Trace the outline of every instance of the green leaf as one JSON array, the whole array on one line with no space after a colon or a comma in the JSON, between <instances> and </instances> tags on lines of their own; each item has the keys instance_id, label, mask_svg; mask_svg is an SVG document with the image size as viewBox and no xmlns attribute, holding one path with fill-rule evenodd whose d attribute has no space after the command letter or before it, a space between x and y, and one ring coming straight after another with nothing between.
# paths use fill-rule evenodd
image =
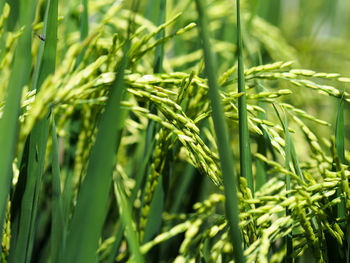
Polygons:
<instances>
[{"instance_id":1,"label":"green leaf","mask_svg":"<svg viewBox=\"0 0 350 263\"><path fill-rule=\"evenodd\" d=\"M150 206L149 215L148 213L144 234L142 241L144 243L150 240L154 236L159 233L161 225L161 220L164 207L164 201L165 195L163 187L163 176L167 176L164 172L158 179L158 183L151 202ZM153 73L162 73L163 71L164 47L164 43L160 43L162 44L156 46L153 67ZM152 120L148 123L146 138L147 136L147 145L154 144L155 138L154 134L160 129ZM158 4L159 7L157 23L157 27L165 23L166 11L166 0L160 0ZM163 29L157 33L156 38L158 40L165 37L165 29ZM152 113L155 114L157 113L155 106L151 103L150 108ZM155 4L156 1L149 1ZM147 146L144 152L148 151ZM170 161L166 158L168 163Z\"/></svg>"},{"instance_id":2,"label":"green leaf","mask_svg":"<svg viewBox=\"0 0 350 263\"><path fill-rule=\"evenodd\" d=\"M115 193L116 194L120 213L123 224L125 227L125 236L128 242L131 252L131 256L134 260L134 262L141 262L139 263L145 262L143 255L141 254L140 247L137 236L134 222L133 221L131 213L131 208L127 200L121 184L120 180L116 180L114 187Z\"/></svg>"},{"instance_id":3,"label":"green leaf","mask_svg":"<svg viewBox=\"0 0 350 263\"><path fill-rule=\"evenodd\" d=\"M82 0L82 5L83 9L80 22L80 41L82 41L88 36L89 30L88 11L88 0ZM76 65L77 66L78 66L84 57L85 51L86 53L86 48L84 48L81 52L77 58Z\"/></svg>"},{"instance_id":4,"label":"green leaf","mask_svg":"<svg viewBox=\"0 0 350 263\"><path fill-rule=\"evenodd\" d=\"M34 17L37 0L22 0L21 5L19 21L20 26L25 26L24 30L19 39L15 53L14 60L8 85L6 101L4 106L3 113L0 123L0 177L0 229L3 230L3 224L7 205L8 195L11 186L12 176L12 161L14 159L18 136L18 121L20 106L21 95L23 86L27 84L29 79L32 64L31 57L31 41L32 37L31 26ZM0 234L0 242L2 239L2 230Z\"/></svg>"},{"instance_id":5,"label":"green leaf","mask_svg":"<svg viewBox=\"0 0 350 263\"><path fill-rule=\"evenodd\" d=\"M240 161L241 175L247 179L248 186L254 197L254 184L252 170L252 165L248 124L247 105L246 101L245 86L244 65L243 58L243 47L241 30L240 7L240 1L236 0L237 20L237 41L238 63L238 92L244 94L238 98L239 127L239 134L240 156Z\"/></svg>"},{"instance_id":6,"label":"green leaf","mask_svg":"<svg viewBox=\"0 0 350 263\"><path fill-rule=\"evenodd\" d=\"M228 134L221 103L217 83L216 68L214 62L214 58L210 48L208 23L204 5L202 0L196 0L199 24L200 36L202 40L202 46L205 62L205 72L208 79L209 90L209 94L212 110L212 114L217 141L224 186L226 200L225 204L226 210L226 217L230 227L229 231L233 246L234 246L234 256L236 263L245 262L242 247L242 240L239 225L239 215L236 180L237 180L234 173L233 155L230 146Z\"/></svg>"},{"instance_id":7,"label":"green leaf","mask_svg":"<svg viewBox=\"0 0 350 263\"><path fill-rule=\"evenodd\" d=\"M117 76L110 88L110 94L103 114L98 125L98 130L95 143L91 151L91 155L86 176L81 186L77 200L71 223L71 228L68 234L65 253L61 262L74 263L96 262L96 252L106 214L106 207L112 180L112 173L114 168L119 144L118 139L120 136L124 120L124 114L120 106L124 91L124 72L127 62L127 55L130 44L128 40L124 50L124 55L117 71Z\"/></svg>"},{"instance_id":8,"label":"green leaf","mask_svg":"<svg viewBox=\"0 0 350 263\"><path fill-rule=\"evenodd\" d=\"M53 263L59 262L62 255L62 251L64 250L65 242L65 224L64 220L62 203L61 192L61 183L59 163L59 153L57 137L54 117L52 114L52 213L51 236L51 259Z\"/></svg>"},{"instance_id":9,"label":"green leaf","mask_svg":"<svg viewBox=\"0 0 350 263\"><path fill-rule=\"evenodd\" d=\"M11 248L10 259L16 262L30 262L34 239L36 221L36 217L41 181L44 165L49 126L49 121L50 111L45 117L37 122L28 138L29 147L23 154L28 156L27 162L22 162L24 169L18 180L25 180L25 187L22 199L20 203L21 209L17 223L18 225L12 229L18 229L17 240L12 239ZM39 51L43 53L38 55L37 66L34 75L34 83L33 87L38 93L43 82L49 75L54 73L56 61L57 37L58 0L48 0L47 5L44 22L43 33L46 37L42 44L43 48Z\"/></svg>"},{"instance_id":10,"label":"green leaf","mask_svg":"<svg viewBox=\"0 0 350 263\"><path fill-rule=\"evenodd\" d=\"M345 164L345 160L344 141L344 137L345 139L344 132L344 92L343 95L339 103L335 129L335 137L337 154L340 159L341 163Z\"/></svg>"},{"instance_id":11,"label":"green leaf","mask_svg":"<svg viewBox=\"0 0 350 263\"><path fill-rule=\"evenodd\" d=\"M284 119L283 121L277 109L274 104L272 104L281 123L283 127L285 134L285 166L287 170L291 170L290 165L292 141L289 133L288 122L286 114L284 114ZM292 232L285 237L287 247L286 256L286 262L288 263L292 263L293 261L293 241ZM286 178L285 182L286 186L286 191L290 191L291 190L290 179L290 174L285 174ZM286 216L290 216L291 215L291 211L287 208L286 209ZM289 197L290 195L291 194L286 195Z\"/></svg>"}]
</instances>

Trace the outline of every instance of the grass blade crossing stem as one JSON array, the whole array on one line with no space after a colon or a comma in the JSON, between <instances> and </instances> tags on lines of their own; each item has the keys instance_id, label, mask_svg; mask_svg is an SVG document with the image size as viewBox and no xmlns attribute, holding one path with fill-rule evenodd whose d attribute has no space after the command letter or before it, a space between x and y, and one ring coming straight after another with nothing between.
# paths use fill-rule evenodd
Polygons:
<instances>
[{"instance_id":1,"label":"grass blade crossing stem","mask_svg":"<svg viewBox=\"0 0 350 263\"><path fill-rule=\"evenodd\" d=\"M34 18L35 11L37 0L26 0L21 1L20 18L20 25L25 27L24 31L18 42L14 57L14 61L8 87L8 91L2 117L0 121L0 187L0 242L2 239L2 233L3 225L7 204L7 200L12 178L12 162L15 154L18 132L18 119L20 107L21 94L23 86L28 83L32 63L31 56L31 42L32 36L31 25Z\"/></svg>"},{"instance_id":2,"label":"grass blade crossing stem","mask_svg":"<svg viewBox=\"0 0 350 263\"><path fill-rule=\"evenodd\" d=\"M281 123L284 130L285 136L285 167L287 170L291 170L290 167L291 155L292 149L292 141L289 133L288 124L286 113L284 115L284 122L282 119L275 105L273 104L272 104L277 115ZM285 237L287 249L286 254L286 258L285 262L288 263L292 263L293 261L292 252L293 254L293 241L292 234L294 233L290 233ZM286 186L286 191L290 191L291 189L291 182L290 175L286 174L285 184ZM286 216L290 216L292 214L291 213L290 209L286 208ZM288 197L291 195L289 194L286 196Z\"/></svg>"},{"instance_id":3,"label":"grass blade crossing stem","mask_svg":"<svg viewBox=\"0 0 350 263\"><path fill-rule=\"evenodd\" d=\"M167 174L163 173L160 178L156 179L159 181L156 187L155 194L152 199L150 206L149 213L147 216L147 219L143 237L142 238L143 243L147 242L155 235L159 232L161 225L161 220L164 207L164 202L165 196L162 177L167 176ZM153 73L162 73L163 71L164 47L164 43L160 43L162 44L156 46L153 67ZM159 127L153 122L155 121L150 120L146 132L146 136L147 140L145 152L148 152L149 145L153 145L155 140L155 134L159 131ZM159 4L159 9L157 21L157 27L165 23L166 11L166 0L160 0L158 4ZM158 40L165 37L165 29L163 29L157 33L156 38ZM153 114L157 114L156 106L151 103L150 106L150 110ZM155 5L156 1L153 1Z\"/></svg>"},{"instance_id":4,"label":"grass blade crossing stem","mask_svg":"<svg viewBox=\"0 0 350 263\"><path fill-rule=\"evenodd\" d=\"M99 124L95 143L91 151L91 155L86 176L81 186L81 189L78 195L76 207L73 215L70 232L68 233L66 250L63 258L61 262L76 263L80 263L95 262L98 243L106 214L106 206L111 185L112 179L112 173L115 165L117 149L116 148L117 142L122 126L124 119L123 113L120 106L124 90L124 72L127 62L127 55L130 44L128 40L125 46L123 58L119 65L116 78L111 86L109 97L104 112L101 117Z\"/></svg>"},{"instance_id":5,"label":"grass blade crossing stem","mask_svg":"<svg viewBox=\"0 0 350 263\"><path fill-rule=\"evenodd\" d=\"M82 0L82 5L83 9L81 17L80 26L80 41L83 42L83 41L88 35L89 28L88 13L88 0ZM86 48L84 48L81 52L77 58L76 65L77 66L79 65L83 58L86 50Z\"/></svg>"},{"instance_id":6,"label":"grass blade crossing stem","mask_svg":"<svg viewBox=\"0 0 350 263\"><path fill-rule=\"evenodd\" d=\"M239 124L239 133L240 155L240 161L241 175L247 179L248 186L254 197L254 185L252 171L252 166L250 145L248 125L247 107L245 89L244 69L243 58L243 49L241 29L240 8L240 1L236 0L237 18L237 41L238 63L238 92L245 94L238 98Z\"/></svg>"},{"instance_id":7,"label":"grass blade crossing stem","mask_svg":"<svg viewBox=\"0 0 350 263\"><path fill-rule=\"evenodd\" d=\"M24 196L20 200L20 212L18 221L15 219L18 226L13 229L19 230L17 240L11 240L13 245L11 251L10 258L16 262L30 262L34 239L36 221L36 217L41 181L44 165L47 139L48 137L50 110L45 117L37 122L28 138L29 148L24 151L24 155L29 155L22 164L25 168L24 173L20 174L19 180L25 180L25 189L24 193L17 193ZM37 61L37 66L34 73L34 81L33 88L38 93L42 84L47 77L55 71L56 58L57 38L58 0L48 0L44 21L43 34L46 36L44 41L41 42L41 47Z\"/></svg>"},{"instance_id":8,"label":"grass blade crossing stem","mask_svg":"<svg viewBox=\"0 0 350 263\"><path fill-rule=\"evenodd\" d=\"M65 224L64 219L62 202L61 193L61 184L59 162L59 154L58 143L55 124L54 116L52 114L52 204L52 213L51 236L51 259L53 263L59 262L61 256L64 249L65 237Z\"/></svg>"},{"instance_id":9,"label":"grass blade crossing stem","mask_svg":"<svg viewBox=\"0 0 350 263\"><path fill-rule=\"evenodd\" d=\"M238 263L244 262L244 257L242 247L242 242L241 233L239 227L238 201L237 194L236 178L234 172L233 155L230 146L228 134L217 84L216 68L215 68L213 55L210 48L209 35L209 30L207 20L207 16L202 0L196 0L197 10L198 11L200 35L202 40L202 46L204 54L205 64L205 71L208 79L209 89L209 94L212 110L214 126L216 135L222 173L226 200L225 204L226 210L226 215L230 228L230 233L234 248L234 253L235 261Z\"/></svg>"}]
</instances>

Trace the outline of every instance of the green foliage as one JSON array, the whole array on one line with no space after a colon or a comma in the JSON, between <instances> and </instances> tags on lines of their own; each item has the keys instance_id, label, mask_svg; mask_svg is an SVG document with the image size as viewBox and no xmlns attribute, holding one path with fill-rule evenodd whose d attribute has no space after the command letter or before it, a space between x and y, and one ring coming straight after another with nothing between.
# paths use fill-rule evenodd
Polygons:
<instances>
[{"instance_id":1,"label":"green foliage","mask_svg":"<svg viewBox=\"0 0 350 263\"><path fill-rule=\"evenodd\" d=\"M217 82L216 69L214 60L210 45L207 15L205 11L203 1L197 0L196 3L198 12L201 37L203 42L203 50L205 62L205 73L208 79L208 93L210 100L212 111L212 115L217 142L219 155L226 201L225 202L225 212L229 225L229 231L234 248L234 257L236 262L240 263L245 261L242 249L242 239L239 227L239 210L237 196L237 188L236 183L237 179L234 173L234 164L231 151L225 119L220 99L219 89ZM246 105L239 101L240 108L239 111L239 116L242 116L242 108L246 114ZM238 92L241 92L240 87L244 73L243 72L241 76L238 71L239 77ZM237 16L238 28L238 39L240 39L240 35L239 16ZM243 123L247 124L246 115L243 115L244 120ZM241 131L242 117L239 121L240 131ZM239 15L239 2L237 2L237 9ZM242 176L246 178L247 174L242 172ZM245 93L239 99L245 98ZM246 138L240 137L240 142ZM241 165L241 171L246 170ZM247 162L247 166L251 165L251 162ZM239 60L239 64L244 62ZM248 142L249 154L250 152L249 144ZM248 126L244 126L247 130ZM240 154L244 154L241 150ZM241 56L242 52L238 55Z\"/></svg>"},{"instance_id":2,"label":"green foliage","mask_svg":"<svg viewBox=\"0 0 350 263\"><path fill-rule=\"evenodd\" d=\"M348 68L348 19L342 8L332 2L325 11L320 4L301 0L298 7L290 1L162 1L70 1L43 0L39 1L15 1L9 5L1 2L0 35L0 193L1 262L233 262L290 262L312 256L315 262L344 261L349 254L350 233L348 225L350 207L348 129L347 117L350 102ZM327 32L328 27L336 27L337 31ZM306 11L311 12L307 17L299 14Z\"/></svg>"}]
</instances>

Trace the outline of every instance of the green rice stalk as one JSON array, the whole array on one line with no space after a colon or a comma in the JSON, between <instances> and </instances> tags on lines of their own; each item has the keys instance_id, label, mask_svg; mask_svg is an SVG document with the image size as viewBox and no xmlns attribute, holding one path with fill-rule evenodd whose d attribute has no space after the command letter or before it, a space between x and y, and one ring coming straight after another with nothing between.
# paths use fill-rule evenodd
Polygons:
<instances>
[{"instance_id":1,"label":"green rice stalk","mask_svg":"<svg viewBox=\"0 0 350 263\"><path fill-rule=\"evenodd\" d=\"M208 21L203 2L200 0L196 0L197 11L198 13L200 34L202 41L202 45L205 62L205 72L208 78L209 94L212 110L214 126L217 139L217 142L220 159L223 181L226 200L225 204L226 210L226 216L230 226L229 232L231 237L234 248L234 257L236 262L239 263L244 262L244 257L242 247L242 242L241 233L238 225L239 221L238 205L236 179L234 172L233 156L230 147L229 139L217 85L216 69L214 63L214 58L210 48Z\"/></svg>"},{"instance_id":2,"label":"green rice stalk","mask_svg":"<svg viewBox=\"0 0 350 263\"><path fill-rule=\"evenodd\" d=\"M291 141L291 155L294 169L297 175L304 181L305 181L305 179L299 163L299 162L296 152L294 144L292 140Z\"/></svg>"},{"instance_id":3,"label":"green rice stalk","mask_svg":"<svg viewBox=\"0 0 350 263\"><path fill-rule=\"evenodd\" d=\"M337 156L342 164L345 164L345 157L344 142L345 138L344 133L344 92L341 98L339 103L337 116L335 128L335 144ZM338 204L337 209L337 216L340 218L346 217L346 209L344 199L342 202ZM342 227L344 227L348 238L350 235L349 236L350 229L349 231L349 226L345 221L342 225ZM350 245L348 245L347 252L348 256L350 255ZM340 188L337 192L337 196L340 196L341 193ZM349 260L349 257L346 258Z\"/></svg>"},{"instance_id":4,"label":"green rice stalk","mask_svg":"<svg viewBox=\"0 0 350 263\"><path fill-rule=\"evenodd\" d=\"M62 255L62 251L64 251L65 241L66 228L64 220L62 201L61 192L61 183L59 163L59 153L57 137L54 116L52 113L52 214L51 237L51 241L50 245L51 251L51 259L53 263L59 263Z\"/></svg>"},{"instance_id":5,"label":"green rice stalk","mask_svg":"<svg viewBox=\"0 0 350 263\"><path fill-rule=\"evenodd\" d=\"M163 1L161 0L150 0L152 1L147 1L145 5L144 12L144 17L149 20L156 24L159 17L159 14L157 17L158 12L159 12L158 8L154 8L157 6L159 6L160 1Z\"/></svg>"},{"instance_id":6,"label":"green rice stalk","mask_svg":"<svg viewBox=\"0 0 350 263\"><path fill-rule=\"evenodd\" d=\"M291 151L291 147L292 141L289 133L287 116L284 113L284 122L282 119L277 109L274 104L272 104L279 119L284 129L285 135L285 167L287 170L291 170L290 167ZM285 236L287 250L286 253L286 258L285 262L290 263L294 262L293 261L293 239L292 234L294 233L291 233ZM286 190L287 192L291 190L291 179L289 174L286 174L285 184L286 186ZM286 208L286 217L291 216L291 213L290 209ZM290 197L292 195L288 194L287 193L287 197Z\"/></svg>"},{"instance_id":7,"label":"green rice stalk","mask_svg":"<svg viewBox=\"0 0 350 263\"><path fill-rule=\"evenodd\" d=\"M21 19L23 18L23 14L21 10L22 0L16 0L12 1L6 1L10 6L11 11L10 14L9 19L7 23L7 31L11 31L15 30L16 27L18 22L19 22L21 27L24 24L21 24ZM5 2L4 0L3 2Z\"/></svg>"},{"instance_id":8,"label":"green rice stalk","mask_svg":"<svg viewBox=\"0 0 350 263\"><path fill-rule=\"evenodd\" d=\"M267 178L266 171L266 167L264 163L260 159L256 159L255 162L256 166L255 183L256 181L255 189L258 190L266 183ZM263 128L263 134L262 136L258 136L257 140L258 150L257 148L258 153L259 153L266 156L267 152L267 144L269 143L268 138L268 136L265 130ZM264 112L258 112L258 118L261 120L266 120L266 113ZM257 86L256 90L259 92L263 92L263 89L259 83L258 81L256 82ZM265 110L265 106L263 102L259 101L257 105Z\"/></svg>"},{"instance_id":9,"label":"green rice stalk","mask_svg":"<svg viewBox=\"0 0 350 263\"><path fill-rule=\"evenodd\" d=\"M256 164L256 179L255 177L256 183L256 190L259 190L266 182L267 178L266 171L266 167L264 163L261 160L257 159L255 160ZM266 155L267 151L267 147L266 145L268 141L268 138L265 132L263 136L259 136L257 140L258 148L258 153L263 154L261 155Z\"/></svg>"},{"instance_id":10,"label":"green rice stalk","mask_svg":"<svg viewBox=\"0 0 350 263\"><path fill-rule=\"evenodd\" d=\"M165 176L166 170L164 170L163 174L157 179L156 180L158 181L152 195L152 200L149 206L147 217L146 225L143 233L142 242L144 243L149 241L153 238L152 237L159 233L162 222L162 215L164 208L165 190L163 184L163 180L164 182L163 176Z\"/></svg>"},{"instance_id":11,"label":"green rice stalk","mask_svg":"<svg viewBox=\"0 0 350 263\"><path fill-rule=\"evenodd\" d=\"M342 97L339 104L336 122L335 135L335 144L337 155L340 160L341 163L344 164L346 163L345 159L344 142L345 137L344 130L344 98L342 95ZM338 217L342 217L346 216L347 220L344 224L346 225L346 238L348 245L346 249L346 259L347 263L349 263L350 261L350 228L349 226L350 222L349 217L346 213L345 203L343 200L340 204L339 202L337 209L338 213ZM337 193L339 196L339 191Z\"/></svg>"},{"instance_id":12,"label":"green rice stalk","mask_svg":"<svg viewBox=\"0 0 350 263\"><path fill-rule=\"evenodd\" d=\"M254 185L252 171L252 166L250 144L248 125L247 107L245 89L244 70L243 53L243 49L241 29L240 6L240 0L236 0L237 20L237 41L238 63L238 93L244 93L244 95L238 98L239 120L239 130L240 160L241 176L247 179L248 186L254 197Z\"/></svg>"},{"instance_id":13,"label":"green rice stalk","mask_svg":"<svg viewBox=\"0 0 350 263\"><path fill-rule=\"evenodd\" d=\"M159 177L160 182L156 187L155 195L154 195L150 204L150 209L148 215L147 221L142 238L142 243L149 241L153 236L159 232L161 224L161 220L164 207L164 194L163 183L161 183L163 181L162 177ZM153 73L163 73L164 48L164 42L156 46L153 67ZM145 151L147 152L149 145L154 143L156 130L158 130L153 120L150 120L146 131L147 145ZM157 22L157 26L164 24L166 19L166 0L160 0L158 4L159 4L159 8ZM164 28L155 35L156 41L165 37L165 28ZM152 102L150 105L150 111L153 115L157 113L155 106ZM156 1L149 1L154 3L155 5ZM148 176L148 180L150 179Z\"/></svg>"},{"instance_id":14,"label":"green rice stalk","mask_svg":"<svg viewBox=\"0 0 350 263\"><path fill-rule=\"evenodd\" d=\"M151 162L149 167L147 181L144 188L144 193L142 206L141 211L141 215L139 224L140 230L140 237L143 242L144 238L144 235L146 228L149 223L150 219L149 217L154 215L150 215L150 206L156 207L153 201L154 194L157 189L158 193L157 202L163 206L161 202L159 194L162 195L161 191L163 189L159 189L160 179L164 171L165 164L168 158L167 153L171 147L170 146L171 142L171 138L169 135L170 131L166 129L161 128L158 133L155 137L159 137L156 141L157 143L153 151L153 160L158 160ZM154 225L152 221L150 227L160 223L159 218L157 218ZM144 241L149 241L148 239Z\"/></svg>"},{"instance_id":15,"label":"green rice stalk","mask_svg":"<svg viewBox=\"0 0 350 263\"><path fill-rule=\"evenodd\" d=\"M148 152L147 152L142 164L140 168L138 169L136 179L135 186L133 189L131 196L129 200L130 204L134 204L135 201L144 179L144 175L147 167L147 165L150 160L152 153L152 151L154 146L152 143L149 148ZM123 235L125 229L125 225L122 223L119 227L119 228L115 237L115 240L112 246L110 255L107 262L109 263L113 263L115 260L117 253L119 250Z\"/></svg>"},{"instance_id":16,"label":"green rice stalk","mask_svg":"<svg viewBox=\"0 0 350 263\"><path fill-rule=\"evenodd\" d=\"M88 0L82 0L83 11L82 14L80 24L80 40L83 41L88 35L89 30L88 15Z\"/></svg>"},{"instance_id":17,"label":"green rice stalk","mask_svg":"<svg viewBox=\"0 0 350 263\"><path fill-rule=\"evenodd\" d=\"M21 206L20 211L18 225L12 229L18 229L17 240L11 240L13 245L11 251L10 258L17 262L30 262L34 239L36 221L36 217L41 181L44 165L47 139L48 137L50 109L48 114L35 125L28 139L29 146L28 151L24 151L23 155L28 155L28 162L21 162L25 170L20 175L20 180L25 180L25 187L22 199L19 205ZM39 54L37 63L37 67L34 74L34 82L33 86L36 90L36 94L38 94L41 86L48 75L54 73L56 61L57 33L58 0L51 0L47 2L47 7L44 20L43 34L45 35L45 40L40 44L44 47ZM23 194L18 192L19 195Z\"/></svg>"},{"instance_id":18,"label":"green rice stalk","mask_svg":"<svg viewBox=\"0 0 350 263\"><path fill-rule=\"evenodd\" d=\"M81 42L85 40L85 39L88 35L89 31L88 10L88 0L82 0L83 11L80 20L81 18L80 25L80 40ZM76 65L78 66L84 57L84 56L86 49L85 47L81 52L77 58Z\"/></svg>"},{"instance_id":19,"label":"green rice stalk","mask_svg":"<svg viewBox=\"0 0 350 263\"><path fill-rule=\"evenodd\" d=\"M1 170L0 179L0 242L2 239L2 232L4 219L7 205L8 195L10 189L12 178L12 164L15 154L18 132L18 121L22 89L28 82L32 63L31 60L31 42L32 36L31 25L34 18L36 4L36 0L29 1L23 0L21 3L20 15L19 22L20 26L25 26L23 34L20 36L15 53L10 79L8 84L7 95L2 117L0 121L0 172Z\"/></svg>"},{"instance_id":20,"label":"green rice stalk","mask_svg":"<svg viewBox=\"0 0 350 263\"><path fill-rule=\"evenodd\" d=\"M344 141L344 137L345 139L344 132L344 95L343 95L340 100L338 110L336 122L335 131L336 148L338 157L340 158L341 163L345 164L345 160Z\"/></svg>"},{"instance_id":21,"label":"green rice stalk","mask_svg":"<svg viewBox=\"0 0 350 263\"><path fill-rule=\"evenodd\" d=\"M280 20L281 12L281 0L270 0L270 1L263 3L264 2L259 2L258 7L259 5L258 15L263 18L270 23L274 25L278 25Z\"/></svg>"},{"instance_id":22,"label":"green rice stalk","mask_svg":"<svg viewBox=\"0 0 350 263\"><path fill-rule=\"evenodd\" d=\"M122 187L120 180L117 180L114 187L119 207L121 218L125 227L125 235L129 245L131 254L131 258L132 258L134 262L138 262L142 263L146 261L145 260L141 252L140 247L137 236L134 222L132 218L131 209Z\"/></svg>"},{"instance_id":23,"label":"green rice stalk","mask_svg":"<svg viewBox=\"0 0 350 263\"><path fill-rule=\"evenodd\" d=\"M71 231L68 233L66 249L63 258L61 262L78 263L95 262L98 243L106 214L106 207L112 180L112 173L115 165L117 140L120 135L124 120L123 112L120 106L124 91L124 72L127 62L127 56L130 44L128 39L124 49L123 58L117 70L117 75L110 89L109 98L106 105L105 110L100 120L95 144L93 146L86 176L81 186L71 223Z\"/></svg>"},{"instance_id":24,"label":"green rice stalk","mask_svg":"<svg viewBox=\"0 0 350 263\"><path fill-rule=\"evenodd\" d=\"M156 46L155 50L155 54L153 66L153 72L155 73L159 73L163 72L164 49L164 43L160 43L162 44ZM159 26L165 23L166 17L166 0L160 0L159 11L158 17L157 26ZM156 41L165 37L165 28L164 28L159 32L158 32L156 36Z\"/></svg>"}]
</instances>

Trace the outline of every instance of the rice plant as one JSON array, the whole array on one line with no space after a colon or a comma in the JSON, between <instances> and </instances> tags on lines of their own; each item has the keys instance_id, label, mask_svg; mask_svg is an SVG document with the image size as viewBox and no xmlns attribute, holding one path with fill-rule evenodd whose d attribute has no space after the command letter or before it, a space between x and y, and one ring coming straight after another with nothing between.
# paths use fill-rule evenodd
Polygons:
<instances>
[{"instance_id":1,"label":"rice plant","mask_svg":"<svg viewBox=\"0 0 350 263\"><path fill-rule=\"evenodd\" d=\"M302 1L206 0L186 1L158 0L138 1L18 0L0 2L0 190L1 262L305 262L344 262L350 258L349 212L350 208L348 130L347 115L350 109L348 39L350 5L345 1Z\"/></svg>"}]
</instances>

